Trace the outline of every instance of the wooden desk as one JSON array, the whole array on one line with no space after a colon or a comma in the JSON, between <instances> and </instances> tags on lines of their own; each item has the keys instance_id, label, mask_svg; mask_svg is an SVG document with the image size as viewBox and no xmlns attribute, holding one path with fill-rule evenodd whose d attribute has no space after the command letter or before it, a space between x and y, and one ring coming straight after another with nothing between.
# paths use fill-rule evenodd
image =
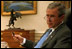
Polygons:
<instances>
[{"instance_id":1,"label":"wooden desk","mask_svg":"<svg viewBox=\"0 0 72 49\"><path fill-rule=\"evenodd\" d=\"M10 29L1 31L1 41L6 41L8 44L10 48L25 48L21 46L19 42L15 41L12 36L12 33L10 32L15 32L15 34L18 34L22 36L23 37L27 38L29 40L35 41L35 30L26 30L14 29L16 30L12 29L8 30Z\"/></svg>"}]
</instances>

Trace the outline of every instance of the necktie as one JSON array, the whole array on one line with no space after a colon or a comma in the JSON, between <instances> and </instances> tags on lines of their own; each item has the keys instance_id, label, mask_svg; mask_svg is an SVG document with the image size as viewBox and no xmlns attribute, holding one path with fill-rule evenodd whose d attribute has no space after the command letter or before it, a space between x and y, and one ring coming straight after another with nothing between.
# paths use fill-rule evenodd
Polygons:
<instances>
[{"instance_id":1,"label":"necktie","mask_svg":"<svg viewBox=\"0 0 72 49\"><path fill-rule=\"evenodd\" d=\"M49 29L46 33L40 40L34 48L40 48L46 39L47 39L49 34L52 30L53 29Z\"/></svg>"}]
</instances>

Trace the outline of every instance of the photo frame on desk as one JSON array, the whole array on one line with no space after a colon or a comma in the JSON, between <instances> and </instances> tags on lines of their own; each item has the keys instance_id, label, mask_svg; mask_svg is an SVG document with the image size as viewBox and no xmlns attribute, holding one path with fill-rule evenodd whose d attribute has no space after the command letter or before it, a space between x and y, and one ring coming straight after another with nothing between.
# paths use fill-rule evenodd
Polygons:
<instances>
[{"instance_id":1,"label":"photo frame on desk","mask_svg":"<svg viewBox=\"0 0 72 49\"><path fill-rule=\"evenodd\" d=\"M12 10L13 8L16 12L20 12L23 16L23 14L36 14L37 12L37 1L1 1L1 15L4 15L2 16L6 15L10 15L11 8Z\"/></svg>"}]
</instances>

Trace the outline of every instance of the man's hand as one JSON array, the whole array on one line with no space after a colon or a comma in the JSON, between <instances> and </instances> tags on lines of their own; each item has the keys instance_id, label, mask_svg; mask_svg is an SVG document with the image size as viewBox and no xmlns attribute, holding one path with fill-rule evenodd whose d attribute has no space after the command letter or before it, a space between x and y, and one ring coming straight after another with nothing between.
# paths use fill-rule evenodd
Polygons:
<instances>
[{"instance_id":1,"label":"man's hand","mask_svg":"<svg viewBox=\"0 0 72 49\"><path fill-rule=\"evenodd\" d=\"M21 44L23 41L23 37L19 35L14 35L13 37L15 41L19 41Z\"/></svg>"}]
</instances>

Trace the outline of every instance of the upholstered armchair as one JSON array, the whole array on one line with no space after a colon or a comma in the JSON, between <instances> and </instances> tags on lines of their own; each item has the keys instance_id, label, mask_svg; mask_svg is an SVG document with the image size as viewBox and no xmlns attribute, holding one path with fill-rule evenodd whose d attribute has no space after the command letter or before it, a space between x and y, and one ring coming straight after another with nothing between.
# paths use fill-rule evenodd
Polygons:
<instances>
[{"instance_id":1,"label":"upholstered armchair","mask_svg":"<svg viewBox=\"0 0 72 49\"><path fill-rule=\"evenodd\" d=\"M70 8L66 10L65 18L64 21L71 30L71 8Z\"/></svg>"}]
</instances>

